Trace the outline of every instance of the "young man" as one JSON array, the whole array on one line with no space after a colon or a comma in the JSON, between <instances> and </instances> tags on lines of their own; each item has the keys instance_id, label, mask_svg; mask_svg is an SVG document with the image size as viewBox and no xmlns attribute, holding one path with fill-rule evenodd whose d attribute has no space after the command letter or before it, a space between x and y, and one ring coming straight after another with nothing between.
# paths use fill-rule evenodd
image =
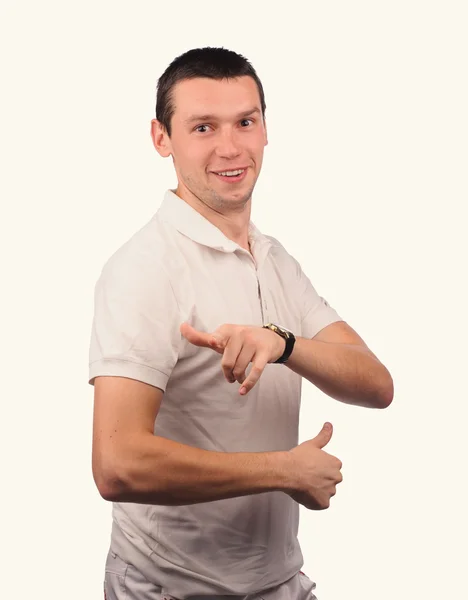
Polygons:
<instances>
[{"instance_id":1,"label":"young man","mask_svg":"<svg viewBox=\"0 0 468 600\"><path fill-rule=\"evenodd\" d=\"M300 571L303 559L297 538L299 503L313 510L327 509L341 479L341 461L322 450L332 436L332 424L326 424L315 438L297 445L302 376L339 401L384 409L393 398L392 377L359 336L315 290L298 263L275 238L262 234L250 220L252 193L260 173L267 136L263 87L247 59L226 49L206 48L189 51L175 59L158 81L156 118L151 125L152 140L160 156L172 157L179 185L166 193L162 205L152 219L108 259L96 284L94 317L91 342L89 380L94 386L93 476L103 498L113 502L113 526L105 577L106 600L142 600L192 597L285 600L312 600L315 583Z\"/></svg>"}]
</instances>

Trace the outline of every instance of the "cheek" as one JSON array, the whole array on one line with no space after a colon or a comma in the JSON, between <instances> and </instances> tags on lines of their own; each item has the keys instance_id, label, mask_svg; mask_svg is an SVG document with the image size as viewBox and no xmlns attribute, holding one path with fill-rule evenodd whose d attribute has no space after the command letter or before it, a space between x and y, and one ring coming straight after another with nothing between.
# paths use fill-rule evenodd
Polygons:
<instances>
[{"instance_id":1,"label":"cheek","mask_svg":"<svg viewBox=\"0 0 468 600\"><path fill-rule=\"evenodd\" d=\"M189 162L193 161L197 154L197 148L198 144L193 142L195 141L190 136L184 135L179 135L176 140L174 138L173 143L174 154L177 161L180 165L186 164Z\"/></svg>"},{"instance_id":2,"label":"cheek","mask_svg":"<svg viewBox=\"0 0 468 600\"><path fill-rule=\"evenodd\" d=\"M263 154L265 145L267 140L266 138L266 134L264 130L259 130L256 135L254 139L252 139L252 147L254 151L257 155L259 154Z\"/></svg>"},{"instance_id":3,"label":"cheek","mask_svg":"<svg viewBox=\"0 0 468 600\"><path fill-rule=\"evenodd\" d=\"M262 139L256 140L255 146L254 144L251 149L252 153L256 160L257 164L261 164L263 159L265 145L265 141L262 137Z\"/></svg>"},{"instance_id":4,"label":"cheek","mask_svg":"<svg viewBox=\"0 0 468 600\"><path fill-rule=\"evenodd\" d=\"M192 143L185 146L183 153L186 162L189 168L193 171L205 170L207 166L210 154L210 150L207 144L197 143Z\"/></svg>"}]
</instances>

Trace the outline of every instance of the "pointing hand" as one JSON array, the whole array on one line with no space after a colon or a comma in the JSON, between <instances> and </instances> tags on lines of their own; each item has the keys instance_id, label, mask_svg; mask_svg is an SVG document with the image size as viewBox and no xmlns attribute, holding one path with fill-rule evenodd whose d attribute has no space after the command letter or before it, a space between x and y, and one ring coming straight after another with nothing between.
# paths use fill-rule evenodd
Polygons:
<instances>
[{"instance_id":1,"label":"pointing hand","mask_svg":"<svg viewBox=\"0 0 468 600\"><path fill-rule=\"evenodd\" d=\"M226 379L231 383L237 380L241 385L240 394L244 395L250 391L259 379L266 365L274 362L284 353L286 341L271 330L258 326L223 324L212 333L201 332L192 327L189 323L185 322L180 327L180 332L189 342L200 347L211 348L223 356L221 364ZM247 378L245 371L252 361L253 366Z\"/></svg>"}]
</instances>

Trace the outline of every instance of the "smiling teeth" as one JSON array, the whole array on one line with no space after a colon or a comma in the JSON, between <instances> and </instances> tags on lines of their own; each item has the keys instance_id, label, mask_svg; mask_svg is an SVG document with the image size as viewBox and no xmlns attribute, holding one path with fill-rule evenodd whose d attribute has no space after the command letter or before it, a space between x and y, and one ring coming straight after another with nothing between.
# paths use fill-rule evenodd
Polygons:
<instances>
[{"instance_id":1,"label":"smiling teeth","mask_svg":"<svg viewBox=\"0 0 468 600\"><path fill-rule=\"evenodd\" d=\"M241 170L232 171L228 171L217 173L218 175L227 176L233 176L238 175L244 172L244 169L239 169Z\"/></svg>"}]
</instances>

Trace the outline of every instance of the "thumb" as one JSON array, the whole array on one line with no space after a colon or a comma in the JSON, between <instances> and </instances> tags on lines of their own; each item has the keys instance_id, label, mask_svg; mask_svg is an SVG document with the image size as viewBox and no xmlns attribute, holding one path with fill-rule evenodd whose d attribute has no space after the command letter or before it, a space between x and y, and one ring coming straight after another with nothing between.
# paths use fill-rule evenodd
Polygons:
<instances>
[{"instance_id":1,"label":"thumb","mask_svg":"<svg viewBox=\"0 0 468 600\"><path fill-rule=\"evenodd\" d=\"M333 428L332 423L326 422L319 433L312 441L314 441L318 448L323 448L330 440L332 436L333 432Z\"/></svg>"}]
</instances>

